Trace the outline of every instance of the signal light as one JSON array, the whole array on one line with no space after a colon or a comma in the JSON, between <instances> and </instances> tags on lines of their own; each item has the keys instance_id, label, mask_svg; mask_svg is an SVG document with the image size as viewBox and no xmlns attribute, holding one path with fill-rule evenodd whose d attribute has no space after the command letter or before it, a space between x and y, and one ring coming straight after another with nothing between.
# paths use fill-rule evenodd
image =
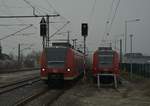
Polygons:
<instances>
[{"instance_id":1,"label":"signal light","mask_svg":"<svg viewBox=\"0 0 150 106\"><path fill-rule=\"evenodd\" d=\"M81 29L82 33L83 34L81 35L86 37L88 34L88 24L86 23L82 23Z\"/></svg>"},{"instance_id":2,"label":"signal light","mask_svg":"<svg viewBox=\"0 0 150 106\"><path fill-rule=\"evenodd\" d=\"M40 36L46 36L47 30L47 26L44 16L41 20L40 25Z\"/></svg>"}]
</instances>

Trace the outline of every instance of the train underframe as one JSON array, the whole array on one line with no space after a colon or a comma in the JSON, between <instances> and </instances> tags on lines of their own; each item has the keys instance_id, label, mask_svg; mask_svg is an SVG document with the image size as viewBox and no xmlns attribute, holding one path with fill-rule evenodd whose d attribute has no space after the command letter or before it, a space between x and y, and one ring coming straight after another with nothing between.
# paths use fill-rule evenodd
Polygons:
<instances>
[{"instance_id":1,"label":"train underframe","mask_svg":"<svg viewBox=\"0 0 150 106\"><path fill-rule=\"evenodd\" d=\"M79 76L75 75L77 76L65 77L63 73L49 73L51 74L47 74L49 75L40 79L43 79L44 82L47 83L49 87L55 87L60 88L64 87L64 85L65 83L70 84L75 82L73 81L76 81L82 77L83 75L83 74L82 72Z\"/></svg>"},{"instance_id":2,"label":"train underframe","mask_svg":"<svg viewBox=\"0 0 150 106\"><path fill-rule=\"evenodd\" d=\"M113 84L116 89L118 85L121 84L121 80L118 74L117 74L110 72L103 72L95 74L94 73L93 80L94 83L97 83L98 87L101 85L99 84L104 85L112 85Z\"/></svg>"}]
</instances>

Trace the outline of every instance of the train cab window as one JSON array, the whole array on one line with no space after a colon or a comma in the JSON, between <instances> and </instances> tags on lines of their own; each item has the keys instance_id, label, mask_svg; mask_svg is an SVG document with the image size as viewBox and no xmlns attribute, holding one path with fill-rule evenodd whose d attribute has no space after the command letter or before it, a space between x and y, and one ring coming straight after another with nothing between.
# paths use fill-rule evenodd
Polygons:
<instances>
[{"instance_id":1,"label":"train cab window","mask_svg":"<svg viewBox=\"0 0 150 106\"><path fill-rule=\"evenodd\" d=\"M111 53L107 54L99 54L99 64L101 67L105 67L112 66L113 62L113 54L109 54Z\"/></svg>"},{"instance_id":2,"label":"train cab window","mask_svg":"<svg viewBox=\"0 0 150 106\"><path fill-rule=\"evenodd\" d=\"M48 67L63 67L65 63L64 61L48 61Z\"/></svg>"},{"instance_id":3,"label":"train cab window","mask_svg":"<svg viewBox=\"0 0 150 106\"><path fill-rule=\"evenodd\" d=\"M48 65L48 67L63 67L65 64L66 56L67 52L67 48L46 48L45 52L46 50L46 57Z\"/></svg>"}]
</instances>

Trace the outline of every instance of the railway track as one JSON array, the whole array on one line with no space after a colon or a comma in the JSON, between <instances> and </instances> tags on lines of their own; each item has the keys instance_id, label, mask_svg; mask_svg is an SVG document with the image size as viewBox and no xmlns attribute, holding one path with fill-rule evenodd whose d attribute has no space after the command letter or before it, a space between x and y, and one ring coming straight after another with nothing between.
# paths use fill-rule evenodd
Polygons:
<instances>
[{"instance_id":1,"label":"railway track","mask_svg":"<svg viewBox=\"0 0 150 106\"><path fill-rule=\"evenodd\" d=\"M22 99L18 101L13 105L16 106L25 106L23 105L29 106L27 105L32 106L28 104L32 103L30 102L35 102L31 105L35 105L33 104L39 102L38 99L39 98L43 96L45 99L43 99L47 101L46 102L42 102L41 99L39 99L43 106L48 106L52 104L54 102L62 95L68 90L72 88L74 86L69 83L70 87L67 86L69 84L67 82L67 85L65 83L66 87L60 89L59 87L59 89L53 88L54 89L47 88L43 89L40 91L36 92L36 93ZM45 96L47 93L48 96L47 97Z\"/></svg>"},{"instance_id":2,"label":"railway track","mask_svg":"<svg viewBox=\"0 0 150 106\"><path fill-rule=\"evenodd\" d=\"M19 81L13 82L8 84L4 84L0 86L0 94L2 94L13 90L27 85L34 83L38 81L40 81L40 77L39 76L35 76L37 77L34 77L26 79Z\"/></svg>"},{"instance_id":3,"label":"railway track","mask_svg":"<svg viewBox=\"0 0 150 106\"><path fill-rule=\"evenodd\" d=\"M11 105L16 106L22 106L27 104L35 100L40 97L45 95L48 91L49 92L48 95L49 93L49 97L48 99L46 98L48 101L43 103L43 104L48 106L48 105L52 103L63 94L64 94L65 90L69 88L61 89L63 90L54 89L56 90L52 89L49 89L48 86L41 81L39 76L34 76L36 77L28 78L15 82L4 84L0 86L0 102L1 100L0 104L4 105L13 106Z\"/></svg>"},{"instance_id":4,"label":"railway track","mask_svg":"<svg viewBox=\"0 0 150 106\"><path fill-rule=\"evenodd\" d=\"M29 102L35 99L36 98L37 98L42 95L44 95L47 91L48 93L49 89L45 89L41 90L41 91L29 96L22 99L18 101L13 105L16 106L23 106Z\"/></svg>"},{"instance_id":5,"label":"railway track","mask_svg":"<svg viewBox=\"0 0 150 106\"><path fill-rule=\"evenodd\" d=\"M0 73L1 74L14 73L20 72L24 72L29 71L29 72L35 70L39 70L39 68L27 68L25 69L11 69L1 70Z\"/></svg>"},{"instance_id":6,"label":"railway track","mask_svg":"<svg viewBox=\"0 0 150 106\"><path fill-rule=\"evenodd\" d=\"M18 101L13 105L16 106L23 106L27 105L28 106L28 104L41 96L43 96L47 93L49 93L49 97L47 101L48 102L46 102L41 105L48 106L54 102L56 100L63 94L64 94L64 91L66 90L56 90L44 89L42 90L41 91L29 96L29 97L24 98Z\"/></svg>"}]
</instances>

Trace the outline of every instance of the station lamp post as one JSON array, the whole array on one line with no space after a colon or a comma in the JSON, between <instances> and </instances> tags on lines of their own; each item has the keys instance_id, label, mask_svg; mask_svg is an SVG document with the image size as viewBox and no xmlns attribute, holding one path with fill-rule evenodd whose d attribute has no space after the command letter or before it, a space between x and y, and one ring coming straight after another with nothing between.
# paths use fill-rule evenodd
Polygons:
<instances>
[{"instance_id":1,"label":"station lamp post","mask_svg":"<svg viewBox=\"0 0 150 106\"><path fill-rule=\"evenodd\" d=\"M130 79L132 79L132 72L133 74L132 65L132 42L133 34L130 34L130 55L131 53L130 62Z\"/></svg>"},{"instance_id":2,"label":"station lamp post","mask_svg":"<svg viewBox=\"0 0 150 106\"><path fill-rule=\"evenodd\" d=\"M134 19L130 20L125 20L125 55L127 52L127 23L136 22L140 21L140 19Z\"/></svg>"}]
</instances>

